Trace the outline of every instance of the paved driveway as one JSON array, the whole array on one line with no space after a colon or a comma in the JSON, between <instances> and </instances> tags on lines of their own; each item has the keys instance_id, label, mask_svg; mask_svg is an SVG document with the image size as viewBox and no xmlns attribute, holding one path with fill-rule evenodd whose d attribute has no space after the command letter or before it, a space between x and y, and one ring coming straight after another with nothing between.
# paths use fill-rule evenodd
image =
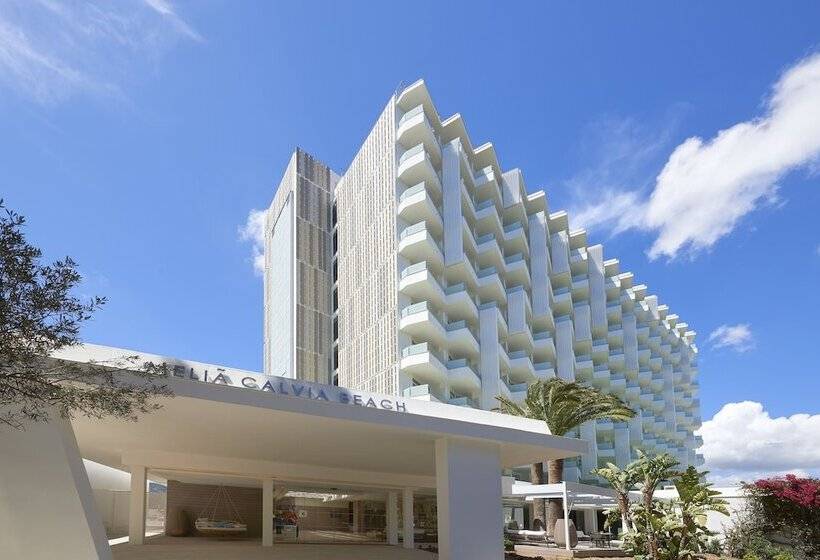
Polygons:
<instances>
[{"instance_id":1,"label":"paved driveway","mask_svg":"<svg viewBox=\"0 0 820 560\"><path fill-rule=\"evenodd\" d=\"M331 544L282 544L267 548L261 547L260 541L224 541L190 537L175 538L160 536L146 539L146 545L134 546L125 543L112 546L114 560L326 560L434 560L438 555L418 550L406 550L399 547L383 545Z\"/></svg>"}]
</instances>

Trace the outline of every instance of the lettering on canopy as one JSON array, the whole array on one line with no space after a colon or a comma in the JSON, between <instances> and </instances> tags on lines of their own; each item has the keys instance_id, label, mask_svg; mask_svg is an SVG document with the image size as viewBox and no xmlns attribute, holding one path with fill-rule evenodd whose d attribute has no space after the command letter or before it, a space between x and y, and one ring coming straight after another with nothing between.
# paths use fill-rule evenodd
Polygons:
<instances>
[{"instance_id":1,"label":"lettering on canopy","mask_svg":"<svg viewBox=\"0 0 820 560\"><path fill-rule=\"evenodd\" d=\"M341 387L313 383L282 377L251 374L218 367L211 369L203 367L194 367L189 364L169 364L170 376L206 383L261 391L291 397L331 402L407 413L406 402L381 395L353 392Z\"/></svg>"}]
</instances>

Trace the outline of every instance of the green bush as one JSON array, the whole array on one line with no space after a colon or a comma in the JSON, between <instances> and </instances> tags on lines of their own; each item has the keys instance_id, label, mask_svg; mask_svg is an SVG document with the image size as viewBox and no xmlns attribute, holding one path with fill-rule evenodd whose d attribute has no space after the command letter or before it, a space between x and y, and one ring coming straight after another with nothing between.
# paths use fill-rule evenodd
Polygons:
<instances>
[{"instance_id":1,"label":"green bush","mask_svg":"<svg viewBox=\"0 0 820 560\"><path fill-rule=\"evenodd\" d=\"M794 560L794 556L791 552L785 551L782 551L778 552L772 556L772 560Z\"/></svg>"},{"instance_id":2,"label":"green bush","mask_svg":"<svg viewBox=\"0 0 820 560\"><path fill-rule=\"evenodd\" d=\"M743 557L743 560L760 560L759 556L756 554L751 552L747 552Z\"/></svg>"}]
</instances>

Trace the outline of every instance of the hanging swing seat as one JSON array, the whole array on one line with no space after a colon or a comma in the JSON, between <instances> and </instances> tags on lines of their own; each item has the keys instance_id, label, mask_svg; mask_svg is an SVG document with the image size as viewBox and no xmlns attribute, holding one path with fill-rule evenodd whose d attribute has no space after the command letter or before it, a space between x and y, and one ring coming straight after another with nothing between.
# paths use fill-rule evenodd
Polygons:
<instances>
[{"instance_id":1,"label":"hanging swing seat","mask_svg":"<svg viewBox=\"0 0 820 560\"><path fill-rule=\"evenodd\" d=\"M209 500L205 507L199 515L195 522L195 527L198 532L206 536L230 537L244 535L247 531L247 526L241 516L224 486L219 486ZM223 518L217 515L224 504L222 511L226 514Z\"/></svg>"}]
</instances>

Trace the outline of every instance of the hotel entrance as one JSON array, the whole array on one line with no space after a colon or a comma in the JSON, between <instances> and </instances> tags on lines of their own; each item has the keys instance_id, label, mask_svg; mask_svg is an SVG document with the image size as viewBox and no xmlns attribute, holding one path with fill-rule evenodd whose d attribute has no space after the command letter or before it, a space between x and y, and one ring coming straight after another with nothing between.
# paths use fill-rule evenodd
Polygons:
<instances>
[{"instance_id":1,"label":"hotel entrance","mask_svg":"<svg viewBox=\"0 0 820 560\"><path fill-rule=\"evenodd\" d=\"M273 544L398 544L404 541L403 509L398 491L375 487L314 484L276 481L271 494ZM167 480L165 535L178 538L191 537L218 540L257 540L262 538L265 501L262 484L256 480L233 476L151 471L153 477ZM413 497L413 544L419 548L435 548L437 537L435 492L418 492ZM388 533L392 518L396 542L391 542Z\"/></svg>"}]
</instances>

